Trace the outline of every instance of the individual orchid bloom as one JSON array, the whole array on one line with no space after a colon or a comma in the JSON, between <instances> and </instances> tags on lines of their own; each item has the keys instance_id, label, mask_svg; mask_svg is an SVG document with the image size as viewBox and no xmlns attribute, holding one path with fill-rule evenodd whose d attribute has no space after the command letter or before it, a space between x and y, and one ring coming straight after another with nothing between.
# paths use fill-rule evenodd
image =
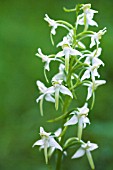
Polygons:
<instances>
[{"instance_id":1,"label":"individual orchid bloom","mask_svg":"<svg viewBox=\"0 0 113 170\"><path fill-rule=\"evenodd\" d=\"M45 61L45 67L44 65L45 70L49 71L50 70L49 65L51 61L55 61L55 58L50 58L51 56L52 55L48 56L43 54L40 48L38 48L38 53L36 53L36 57L37 56L41 58L44 63Z\"/></svg>"},{"instance_id":2,"label":"individual orchid bloom","mask_svg":"<svg viewBox=\"0 0 113 170\"><path fill-rule=\"evenodd\" d=\"M58 110L59 102L59 93L63 93L62 94L70 96L72 99L73 97L73 96L71 92L68 88L63 85L62 84L62 80L56 80L53 82L53 86L49 87L47 91L46 90L46 94L54 94L55 92L55 106L56 110Z\"/></svg>"},{"instance_id":3,"label":"individual orchid bloom","mask_svg":"<svg viewBox=\"0 0 113 170\"><path fill-rule=\"evenodd\" d=\"M87 67L86 66L86 70L81 78L81 82L82 81L86 79L89 79L91 77L93 81L95 81L95 77L98 77L99 79L100 76L97 70L99 67L99 65L95 65Z\"/></svg>"},{"instance_id":4,"label":"individual orchid bloom","mask_svg":"<svg viewBox=\"0 0 113 170\"><path fill-rule=\"evenodd\" d=\"M92 64L93 66L97 66L98 64L98 66L103 65L104 67L104 65L103 61L98 58L101 54L102 48L99 48L93 51L93 52L89 54L85 54L84 57L86 56L86 58L84 62L85 63L89 65Z\"/></svg>"},{"instance_id":5,"label":"individual orchid bloom","mask_svg":"<svg viewBox=\"0 0 113 170\"><path fill-rule=\"evenodd\" d=\"M101 36L105 34L107 30L106 31L106 27L102 30L101 30L98 32L96 33L95 31L93 35L91 35L91 41L90 48L91 48L95 45L97 45L97 48L100 43L100 39L103 37Z\"/></svg>"},{"instance_id":6,"label":"individual orchid bloom","mask_svg":"<svg viewBox=\"0 0 113 170\"><path fill-rule=\"evenodd\" d=\"M79 15L77 18L77 25L85 25L86 29L87 29L89 25L92 26L98 26L98 25L93 19L94 14L99 12L91 9L89 8L91 8L91 4L85 4L81 6L83 7L80 9L82 9L84 13Z\"/></svg>"},{"instance_id":7,"label":"individual orchid bloom","mask_svg":"<svg viewBox=\"0 0 113 170\"><path fill-rule=\"evenodd\" d=\"M51 102L55 103L55 99L53 98L51 94L47 93L48 89L42 82L38 81L36 83L38 87L41 94L36 100L37 103L40 102L40 110L42 117L43 115L43 108L42 110L43 106L43 100L45 97L45 100Z\"/></svg>"},{"instance_id":8,"label":"individual orchid bloom","mask_svg":"<svg viewBox=\"0 0 113 170\"><path fill-rule=\"evenodd\" d=\"M104 80L96 80L94 81L89 83L85 83L82 85L88 86L88 90L87 99L85 100L89 100L93 94L93 93L97 88L97 87L106 83L106 81Z\"/></svg>"},{"instance_id":9,"label":"individual orchid bloom","mask_svg":"<svg viewBox=\"0 0 113 170\"><path fill-rule=\"evenodd\" d=\"M63 51L58 52L56 55L56 57L61 57L65 56L65 69L68 74L69 66L69 62L70 56L78 56L76 55L82 56L82 53L77 50L74 49L70 47L66 44L66 45L63 46Z\"/></svg>"},{"instance_id":10,"label":"individual orchid bloom","mask_svg":"<svg viewBox=\"0 0 113 170\"><path fill-rule=\"evenodd\" d=\"M40 146L40 149L44 149L44 152L46 164L48 164L48 153L47 149L53 147L56 149L58 149L62 151L62 147L58 144L54 138L55 137L50 134L52 133L48 133L44 131L43 127L40 127L40 133L41 139L37 141L33 144L33 147L37 145Z\"/></svg>"},{"instance_id":11,"label":"individual orchid bloom","mask_svg":"<svg viewBox=\"0 0 113 170\"><path fill-rule=\"evenodd\" d=\"M59 25L55 20L49 18L49 17L46 13L45 16L44 20L47 21L52 28L51 30L51 34L55 35L56 34L56 30Z\"/></svg>"},{"instance_id":12,"label":"individual orchid bloom","mask_svg":"<svg viewBox=\"0 0 113 170\"><path fill-rule=\"evenodd\" d=\"M60 26L66 28L68 31L69 29L66 25L58 23L58 22L52 19L51 20L47 14L45 14L45 16L44 20L48 22L50 26L51 28L52 26L51 30L51 34L54 35L56 34L56 30L58 26Z\"/></svg>"},{"instance_id":13,"label":"individual orchid bloom","mask_svg":"<svg viewBox=\"0 0 113 170\"><path fill-rule=\"evenodd\" d=\"M58 42L57 47L61 46L61 47L65 45L66 45L70 46L71 44L71 43L70 39L66 36L62 38L64 39L59 43Z\"/></svg>"},{"instance_id":14,"label":"individual orchid bloom","mask_svg":"<svg viewBox=\"0 0 113 170\"><path fill-rule=\"evenodd\" d=\"M70 120L69 120L63 125L65 126L74 125L78 123L78 137L80 141L81 139L82 133L82 129L85 128L87 123L90 124L89 118L86 116L88 116L89 108L87 107L88 105L86 102L83 107L79 108L76 109L79 111L75 111L70 114L73 115Z\"/></svg>"},{"instance_id":15,"label":"individual orchid bloom","mask_svg":"<svg viewBox=\"0 0 113 170\"><path fill-rule=\"evenodd\" d=\"M59 66L59 72L52 78L52 82L56 81L57 79L57 81L60 80L66 81L65 67L65 65L61 64Z\"/></svg>"},{"instance_id":16,"label":"individual orchid bloom","mask_svg":"<svg viewBox=\"0 0 113 170\"><path fill-rule=\"evenodd\" d=\"M73 42L74 33L73 29L70 29L68 33L64 38L63 36L63 40L59 43L58 43L57 47L61 46L62 47L65 45L71 46Z\"/></svg>"},{"instance_id":17,"label":"individual orchid bloom","mask_svg":"<svg viewBox=\"0 0 113 170\"><path fill-rule=\"evenodd\" d=\"M86 154L90 165L92 169L96 169L95 168L93 160L91 153L91 151L92 151L98 148L98 145L94 143L92 143L89 141L86 143L81 144L81 146L72 157L72 159L79 158L85 155Z\"/></svg>"}]
</instances>

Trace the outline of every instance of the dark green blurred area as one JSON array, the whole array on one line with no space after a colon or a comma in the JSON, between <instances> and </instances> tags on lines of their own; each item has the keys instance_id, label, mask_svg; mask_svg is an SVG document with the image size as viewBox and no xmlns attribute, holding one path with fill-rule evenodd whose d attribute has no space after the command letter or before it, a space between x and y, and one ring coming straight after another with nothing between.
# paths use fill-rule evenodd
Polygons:
<instances>
[{"instance_id":1,"label":"dark green blurred area","mask_svg":"<svg viewBox=\"0 0 113 170\"><path fill-rule=\"evenodd\" d=\"M65 13L62 9L62 7L73 8L78 3L92 3L92 8L98 10L99 14L95 16L96 21L100 24L98 29L102 29L106 26L108 30L107 34L102 39L102 44L103 52L101 57L105 63L105 67L100 69L102 79L107 79L107 84L99 88L96 93L96 102L93 110L90 116L92 124L84 130L84 138L93 142L98 143L99 147L93 154L96 166L96 170L113 170L113 58L112 54L113 46L113 1L111 0L86 1L80 0L30 0L21 0L17 1L13 0L0 0L0 73L1 77L0 86L0 160L0 170L46 170L50 168L45 165L43 152L39 152L38 147L32 148L33 143L39 138L39 127L44 126L47 131L55 130L59 127L56 122L52 124L45 122L52 117L57 117L57 114L54 110L54 105L45 102L44 105L45 116L42 118L39 111L39 106L35 101L39 94L36 85L36 80L38 79L45 82L43 71L43 65L40 59L35 56L38 47L42 48L43 52L49 54L57 50L52 46L50 41L48 24L43 19L46 12L51 18L57 19L61 18L74 23L74 14ZM71 160L70 158L66 157L63 162L62 170L75 170L73 169L82 170L90 170L86 157L76 160ZM58 37L55 37L56 41L61 40L60 33L60 29L58 29ZM52 63L51 68L55 65ZM53 72L57 70L56 67ZM54 163L54 158L52 160ZM54 164L52 164L53 168Z\"/></svg>"}]
</instances>

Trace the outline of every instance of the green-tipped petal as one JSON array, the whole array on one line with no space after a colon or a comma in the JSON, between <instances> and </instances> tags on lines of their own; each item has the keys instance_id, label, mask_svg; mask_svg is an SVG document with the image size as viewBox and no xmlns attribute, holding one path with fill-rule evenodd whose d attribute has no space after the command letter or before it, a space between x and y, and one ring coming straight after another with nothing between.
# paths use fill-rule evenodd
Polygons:
<instances>
[{"instance_id":1,"label":"green-tipped petal","mask_svg":"<svg viewBox=\"0 0 113 170\"><path fill-rule=\"evenodd\" d=\"M95 169L95 167L92 156L90 151L86 150L86 154L90 165L91 167L91 169Z\"/></svg>"},{"instance_id":2,"label":"green-tipped petal","mask_svg":"<svg viewBox=\"0 0 113 170\"><path fill-rule=\"evenodd\" d=\"M65 56L65 69L68 74L69 66L69 55L68 52Z\"/></svg>"},{"instance_id":3,"label":"green-tipped petal","mask_svg":"<svg viewBox=\"0 0 113 170\"><path fill-rule=\"evenodd\" d=\"M55 91L55 106L56 110L58 110L59 102L59 87L57 87Z\"/></svg>"},{"instance_id":4,"label":"green-tipped petal","mask_svg":"<svg viewBox=\"0 0 113 170\"><path fill-rule=\"evenodd\" d=\"M83 122L81 117L78 121L78 136L79 140L81 140L83 127Z\"/></svg>"},{"instance_id":5,"label":"green-tipped petal","mask_svg":"<svg viewBox=\"0 0 113 170\"><path fill-rule=\"evenodd\" d=\"M43 115L43 97L40 101L40 111L42 117Z\"/></svg>"},{"instance_id":6,"label":"green-tipped petal","mask_svg":"<svg viewBox=\"0 0 113 170\"><path fill-rule=\"evenodd\" d=\"M47 146L44 147L44 151L45 161L47 165L48 163L48 159L47 150Z\"/></svg>"}]
</instances>

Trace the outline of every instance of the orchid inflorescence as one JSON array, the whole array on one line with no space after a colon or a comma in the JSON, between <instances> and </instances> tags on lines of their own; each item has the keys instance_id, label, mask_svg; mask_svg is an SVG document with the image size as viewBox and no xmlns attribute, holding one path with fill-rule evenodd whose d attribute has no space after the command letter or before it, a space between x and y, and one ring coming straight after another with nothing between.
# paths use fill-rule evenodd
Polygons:
<instances>
[{"instance_id":1,"label":"orchid inflorescence","mask_svg":"<svg viewBox=\"0 0 113 170\"><path fill-rule=\"evenodd\" d=\"M45 160L46 164L55 151L55 149L59 149L56 167L56 170L60 170L60 164L63 154L68 156L68 149L80 144L80 148L72 155L72 159L81 157L86 154L90 165L92 169L96 169L95 168L91 152L92 151L98 148L98 145L89 141L85 143L82 139L83 130L90 122L88 115L94 105L95 99L95 92L98 86L105 84L107 82L104 80L100 80L100 75L98 71L100 66L104 66L104 64L100 57L102 50L100 46L100 40L105 33L107 28L95 32L88 29L92 26L98 27L98 23L94 21L94 14L98 13L98 11L91 9L91 4L79 4L73 9L69 9L63 8L67 12L76 12L76 20L74 26L66 21L60 20L56 21L52 19L46 14L44 20L47 21L51 29L50 34L52 44L54 44L53 36L55 35L58 27L61 27L67 30L67 35L63 37L61 42L60 42L55 46L60 48L60 51L56 54L47 55L43 54L40 48L38 48L38 52L36 54L44 63L44 74L47 82L50 82L47 77L47 72L50 71L50 63L56 61L59 63L59 70L57 74L52 77L51 81L52 85L50 87L46 87L39 79L36 83L41 94L35 102L40 103L40 112L43 117L43 103L44 99L49 102L54 103L57 111L59 108L59 102L61 105L62 115L50 121L50 122L54 122L63 119L62 127L58 129L55 133L49 133L45 132L43 127L40 127L40 133L41 139L35 142L33 146L38 145L40 146L40 149L44 149ZM72 100L77 100L77 98L82 98L82 96L77 97L75 89L81 86L83 87L86 86L87 88L87 94L84 102L81 107L76 107L73 109L69 110L69 106ZM65 140L64 135L66 135L69 126L74 126L78 123L77 133L75 136ZM84 44L86 38L89 38L91 44ZM83 31L81 33L79 30L79 26L83 27Z\"/></svg>"}]
</instances>

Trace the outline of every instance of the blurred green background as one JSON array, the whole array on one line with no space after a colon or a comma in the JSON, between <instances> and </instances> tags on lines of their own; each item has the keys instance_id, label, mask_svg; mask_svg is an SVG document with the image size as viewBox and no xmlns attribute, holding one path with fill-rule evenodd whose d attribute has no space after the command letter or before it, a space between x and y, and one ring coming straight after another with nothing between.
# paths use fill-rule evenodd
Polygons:
<instances>
[{"instance_id":1,"label":"blurred green background","mask_svg":"<svg viewBox=\"0 0 113 170\"><path fill-rule=\"evenodd\" d=\"M39 152L38 147L32 148L32 144L39 138L39 127L43 125L47 131L56 130L58 126L57 124L50 124L45 122L52 117L57 117L57 113L54 113L54 108L52 104L44 103L45 115L44 119L40 115L39 106L35 101L39 93L36 84L36 80L38 79L45 82L43 71L43 63L35 55L38 47L42 48L44 53L48 54L54 52L55 48L51 44L49 34L50 29L48 27L47 23L43 19L46 12L51 18L57 19L61 18L71 22L74 22L74 14L68 14L63 11L61 7L73 8L78 3L92 3L92 8L99 11L99 15L96 14L95 19L99 24L99 30L106 26L108 30L107 34L103 38L102 45L103 49L102 58L106 64L105 67L100 70L102 78L107 80L107 84L99 88L96 93L96 102L94 108L90 117L92 124L85 129L84 134L85 140L90 139L99 145L99 149L93 152L93 154L96 166L96 170L113 170L113 58L112 54L113 48L113 0L94 0L90 1L76 0L18 0L20 1L12 0L0 0L0 72L1 76L0 87L0 161L0 170L47 170L49 167L45 165L44 160L43 152ZM72 169L83 170L90 170L86 157L76 160L72 160L68 157L63 160L62 169L65 170ZM58 40L56 36L56 41L61 40L60 35L60 29L58 29Z\"/></svg>"}]
</instances>

